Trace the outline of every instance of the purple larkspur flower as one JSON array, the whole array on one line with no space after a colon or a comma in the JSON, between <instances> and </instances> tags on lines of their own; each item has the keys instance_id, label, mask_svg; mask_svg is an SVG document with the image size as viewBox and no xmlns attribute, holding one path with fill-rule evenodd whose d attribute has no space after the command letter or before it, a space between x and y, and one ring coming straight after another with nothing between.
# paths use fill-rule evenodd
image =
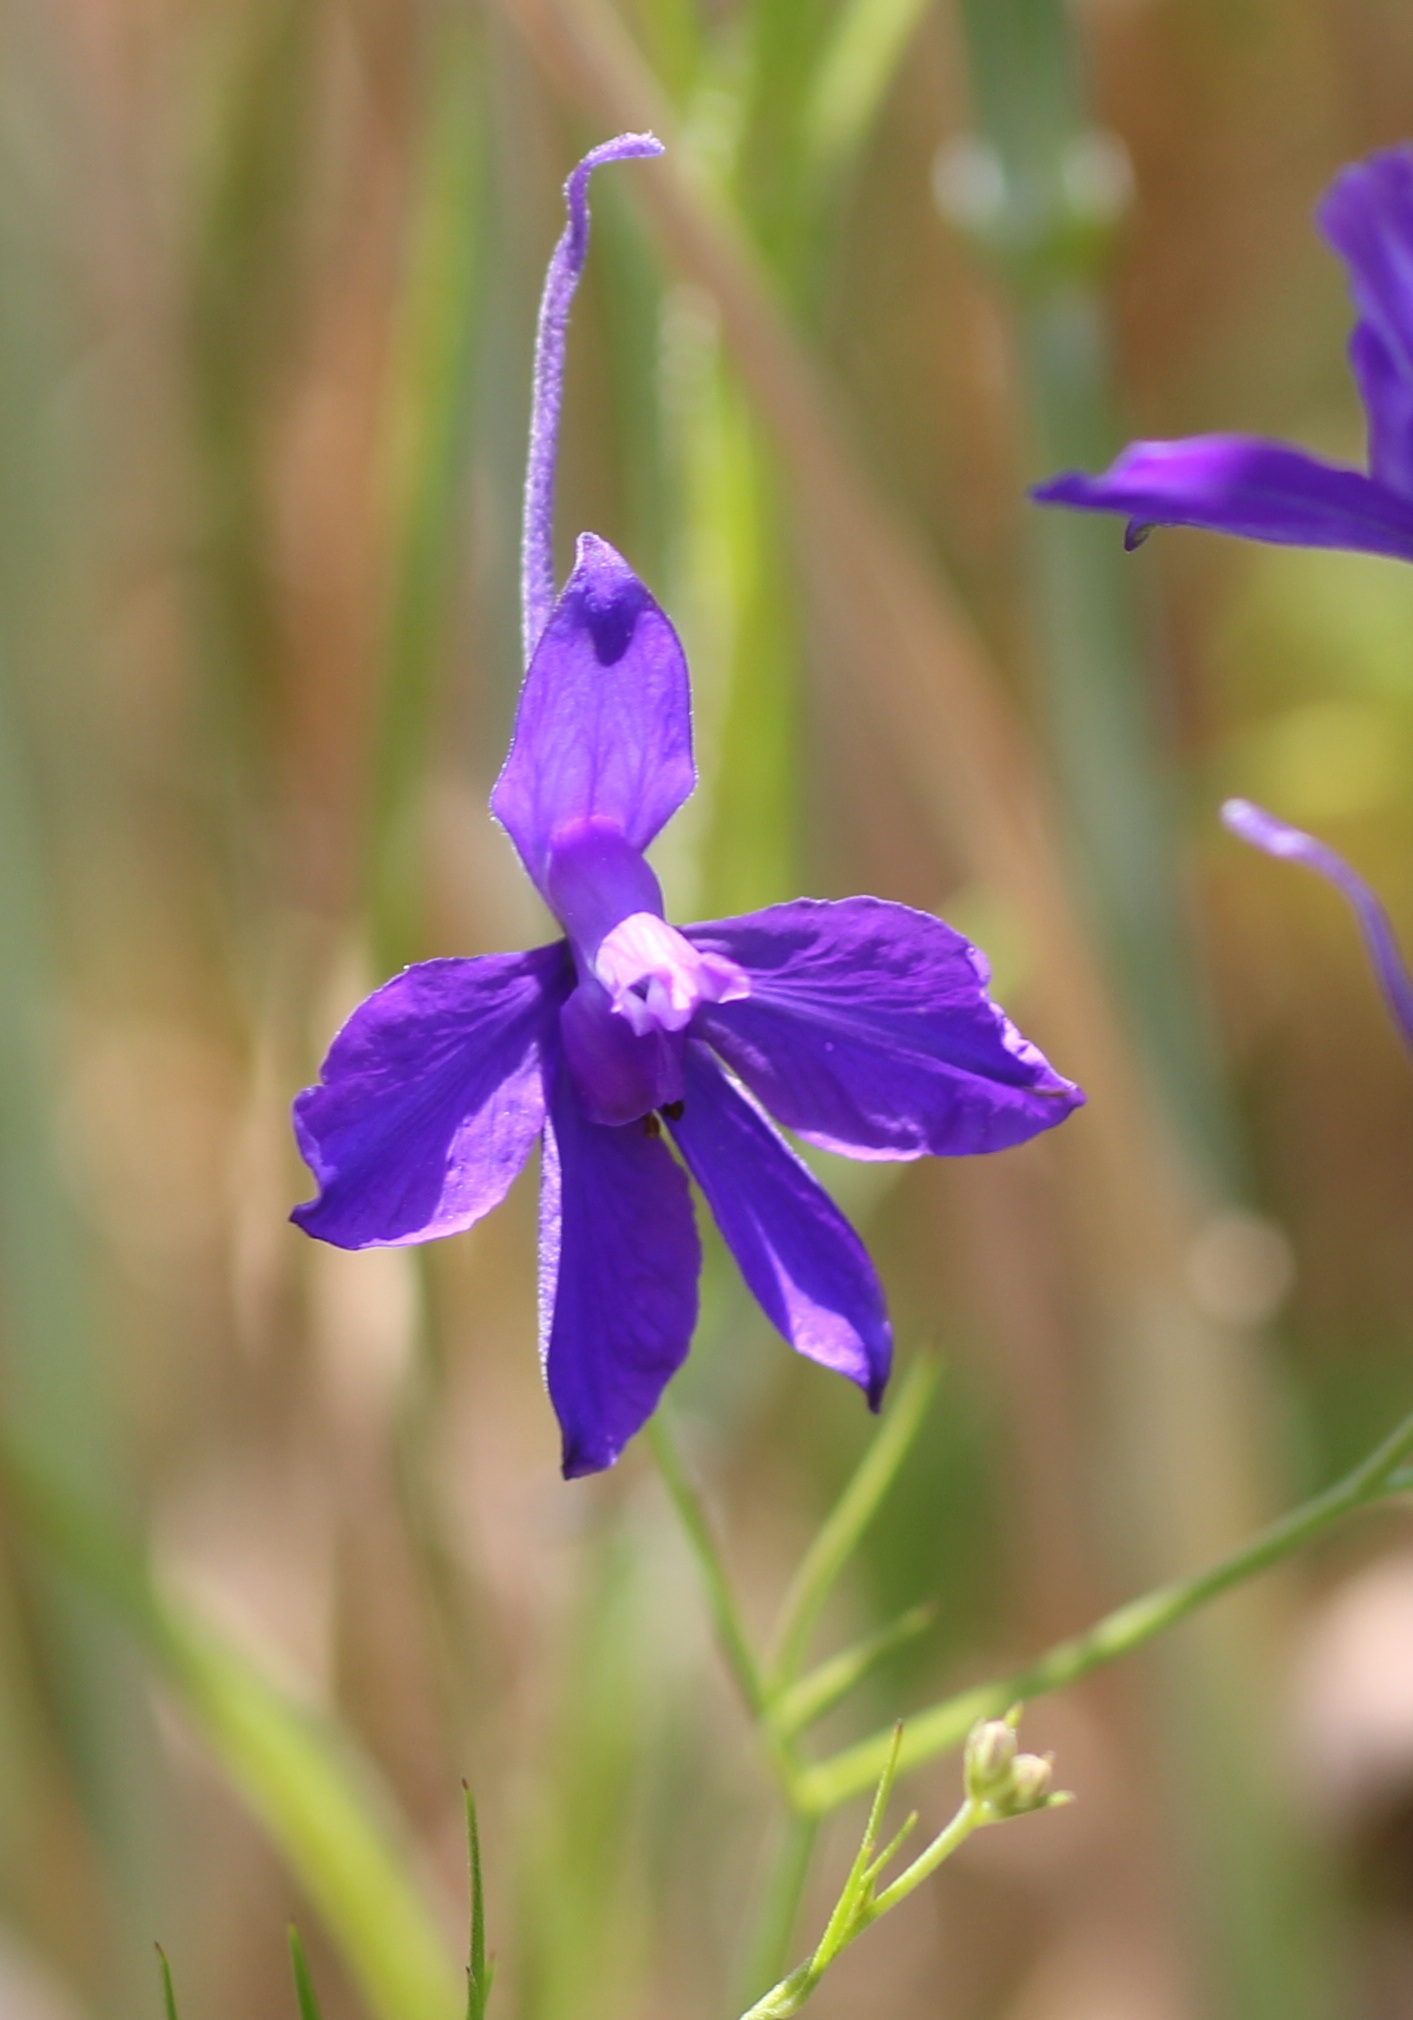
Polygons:
<instances>
[{"instance_id":1,"label":"purple larkspur flower","mask_svg":"<svg viewBox=\"0 0 1413 2020\"><path fill-rule=\"evenodd\" d=\"M294 1130L320 1191L292 1215L308 1233L348 1249L419 1242L467 1229L503 1199L538 1138L542 1143L540 1290L542 1360L570 1477L611 1465L686 1356L696 1318L700 1253L687 1174L695 1180L756 1299L793 1348L856 1382L876 1408L889 1373L892 1338L882 1289L862 1242L766 1113L812 1143L865 1160L996 1151L1058 1124L1082 1099L988 998L985 958L939 919L870 897L785 903L745 916L674 928L645 849L695 787L688 668L674 629L647 589L606 541L583 534L569 579L556 597L551 552L556 446L568 309L587 251L589 174L599 163L660 152L650 136L624 135L589 154L565 185L569 222L551 261L539 323L523 552L526 672L510 749L490 803L565 937L531 952L425 962L403 971L358 1007L333 1041L319 1082L294 1102Z\"/></svg>"},{"instance_id":2,"label":"purple larkspur flower","mask_svg":"<svg viewBox=\"0 0 1413 2020\"><path fill-rule=\"evenodd\" d=\"M1229 832L1274 857L1297 862L1321 875L1341 893L1355 914L1381 993L1405 1045L1413 1053L1413 985L1386 910L1367 882L1328 845L1244 799L1231 799L1222 806L1221 817Z\"/></svg>"},{"instance_id":3,"label":"purple larkspur flower","mask_svg":"<svg viewBox=\"0 0 1413 2020\"><path fill-rule=\"evenodd\" d=\"M1038 501L1126 515L1126 545L1135 546L1154 525L1189 525L1279 544L1353 550L1413 560L1413 146L1404 143L1340 170L1315 213L1323 236L1346 265L1357 317L1348 354L1367 420L1368 472L1328 463L1290 444L1237 434L1130 443L1105 474L1067 472L1034 489Z\"/></svg>"}]
</instances>

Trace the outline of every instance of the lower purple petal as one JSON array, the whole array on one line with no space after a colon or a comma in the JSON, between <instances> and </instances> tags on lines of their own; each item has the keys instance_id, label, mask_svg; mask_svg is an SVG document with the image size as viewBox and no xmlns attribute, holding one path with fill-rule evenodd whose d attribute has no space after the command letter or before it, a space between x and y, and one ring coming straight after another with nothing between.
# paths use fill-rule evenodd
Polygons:
<instances>
[{"instance_id":1,"label":"lower purple petal","mask_svg":"<svg viewBox=\"0 0 1413 2020\"><path fill-rule=\"evenodd\" d=\"M1101 477L1070 471L1032 490L1036 501L1128 515L1130 545L1153 525L1187 525L1279 544L1346 549L1413 560L1413 499L1356 470L1330 465L1290 445L1237 435L1215 435L1182 440L1133 443Z\"/></svg>"},{"instance_id":2,"label":"lower purple petal","mask_svg":"<svg viewBox=\"0 0 1413 2020\"><path fill-rule=\"evenodd\" d=\"M541 1206L541 1352L550 1396L562 1429L564 1476L572 1478L608 1467L651 1414L668 1380L686 1358L696 1320L701 1254L686 1177L658 1133L656 1118L612 1128L589 1121L566 1070L560 1069L545 1126Z\"/></svg>"},{"instance_id":3,"label":"lower purple petal","mask_svg":"<svg viewBox=\"0 0 1413 2020\"><path fill-rule=\"evenodd\" d=\"M1058 1074L990 999L985 958L943 921L896 904L863 896L834 903L803 899L754 914L686 929L695 945L727 955L748 974L751 994L742 1000L701 1007L692 1029L710 1044L781 1122L816 1144L864 1159L897 1159L985 1152L1013 1146L1062 1121L1084 1098L1079 1089Z\"/></svg>"},{"instance_id":4,"label":"lower purple petal","mask_svg":"<svg viewBox=\"0 0 1413 2020\"><path fill-rule=\"evenodd\" d=\"M702 1045L693 1043L686 1052L684 1108L669 1126L747 1283L770 1320L797 1351L859 1384L874 1409L879 1406L891 1364L892 1338L882 1289L863 1243L818 1183L751 1101L733 1087Z\"/></svg>"},{"instance_id":5,"label":"lower purple petal","mask_svg":"<svg viewBox=\"0 0 1413 2020\"><path fill-rule=\"evenodd\" d=\"M290 1217L309 1234L348 1250L418 1242L467 1229L504 1198L543 1123L545 1051L555 1045L558 1009L573 980L567 949L561 943L526 953L431 961L409 968L378 990L354 1011L331 1044L318 1085L304 1090L294 1102L293 1119L299 1148L320 1186L318 1197L295 1208Z\"/></svg>"}]
</instances>

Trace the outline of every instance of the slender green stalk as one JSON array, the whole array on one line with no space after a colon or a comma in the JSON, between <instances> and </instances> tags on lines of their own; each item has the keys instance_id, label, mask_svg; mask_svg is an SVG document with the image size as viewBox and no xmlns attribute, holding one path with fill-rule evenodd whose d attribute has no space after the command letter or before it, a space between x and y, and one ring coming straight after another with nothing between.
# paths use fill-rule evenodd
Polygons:
<instances>
[{"instance_id":1,"label":"slender green stalk","mask_svg":"<svg viewBox=\"0 0 1413 2020\"><path fill-rule=\"evenodd\" d=\"M928 1628L937 1613L933 1604L917 1605L874 1633L825 1660L772 1701L768 1715L773 1729L782 1738L791 1738L819 1719L891 1654Z\"/></svg>"},{"instance_id":2,"label":"slender green stalk","mask_svg":"<svg viewBox=\"0 0 1413 2020\"><path fill-rule=\"evenodd\" d=\"M647 1439L700 1571L719 1644L751 1716L760 1720L765 1710L766 1696L761 1673L704 1505L690 1481L667 1424L665 1410L660 1408L649 1422Z\"/></svg>"},{"instance_id":3,"label":"slender green stalk","mask_svg":"<svg viewBox=\"0 0 1413 2020\"><path fill-rule=\"evenodd\" d=\"M759 1986L773 1984L782 1972L788 1956L818 1836L819 1819L792 1813L785 1821L771 1870L759 1895L753 1932L747 1948L742 1991L747 1999L755 1996Z\"/></svg>"},{"instance_id":4,"label":"slender green stalk","mask_svg":"<svg viewBox=\"0 0 1413 2020\"><path fill-rule=\"evenodd\" d=\"M288 1933L292 1969L295 1983L299 2020L321 2020L317 1997L300 1937L295 1926L291 1923Z\"/></svg>"},{"instance_id":5,"label":"slender green stalk","mask_svg":"<svg viewBox=\"0 0 1413 2020\"><path fill-rule=\"evenodd\" d=\"M803 1559L783 1604L768 1681L771 1696L795 1677L825 1601L890 1488L918 1432L937 1385L941 1370L936 1360L923 1357L909 1369L893 1405L855 1473Z\"/></svg>"},{"instance_id":6,"label":"slender green stalk","mask_svg":"<svg viewBox=\"0 0 1413 2020\"><path fill-rule=\"evenodd\" d=\"M466 2020L485 2020L493 1967L488 1964L485 1939L485 1912L482 1864L476 1807L469 1788L464 1785L467 1834L470 1904L470 1933L467 1978Z\"/></svg>"},{"instance_id":7,"label":"slender green stalk","mask_svg":"<svg viewBox=\"0 0 1413 2020\"><path fill-rule=\"evenodd\" d=\"M162 1984L164 2012L165 2020L179 2020L178 2011L169 1960L159 1943L156 1948Z\"/></svg>"},{"instance_id":8,"label":"slender green stalk","mask_svg":"<svg viewBox=\"0 0 1413 2020\"><path fill-rule=\"evenodd\" d=\"M1399 1490L1401 1464L1413 1453L1412 1414L1372 1453L1342 1480L1289 1513L1239 1549L1189 1579L1176 1580L1118 1608L1089 1629L1056 1645L1039 1659L1002 1680L968 1690L938 1704L909 1722L899 1755L901 1767L914 1767L960 1745L976 1720L999 1714L1012 1704L1065 1687L1094 1670L1135 1651L1226 1592L1283 1561L1346 1516ZM878 1734L801 1773L795 1790L804 1807L822 1815L862 1792L876 1779L893 1746L892 1734Z\"/></svg>"},{"instance_id":9,"label":"slender green stalk","mask_svg":"<svg viewBox=\"0 0 1413 2020\"><path fill-rule=\"evenodd\" d=\"M947 1825L891 1884L879 1892L876 1884L916 1825L915 1812L880 1853L875 1847L900 1764L903 1728L894 1729L875 1792L862 1842L820 1941L812 1955L750 2007L742 2020L788 2020L803 2006L838 1955L874 1923L898 1906L978 1829L1070 1798L1042 1794L1020 1806L1012 1803L1012 1790L996 1787L996 1802L975 1786L969 1773L966 1799Z\"/></svg>"}]
</instances>

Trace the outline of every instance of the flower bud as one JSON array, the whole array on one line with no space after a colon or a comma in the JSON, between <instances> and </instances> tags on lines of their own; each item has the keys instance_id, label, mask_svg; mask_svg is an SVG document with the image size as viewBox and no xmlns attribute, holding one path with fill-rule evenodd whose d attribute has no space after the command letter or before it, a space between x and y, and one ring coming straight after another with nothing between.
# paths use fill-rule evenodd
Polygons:
<instances>
[{"instance_id":1,"label":"flower bud","mask_svg":"<svg viewBox=\"0 0 1413 2020\"><path fill-rule=\"evenodd\" d=\"M974 1726L966 1743L964 1762L965 1784L968 1796L975 1802L994 1801L1009 1789L1017 1747L1016 1731L1008 1720L989 1720Z\"/></svg>"},{"instance_id":2,"label":"flower bud","mask_svg":"<svg viewBox=\"0 0 1413 2020\"><path fill-rule=\"evenodd\" d=\"M994 1806L1006 1816L1016 1816L1044 1807L1049 1800L1053 1775L1053 1760L1051 1756L1020 1754L1012 1761L1006 1786L992 1798Z\"/></svg>"}]
</instances>

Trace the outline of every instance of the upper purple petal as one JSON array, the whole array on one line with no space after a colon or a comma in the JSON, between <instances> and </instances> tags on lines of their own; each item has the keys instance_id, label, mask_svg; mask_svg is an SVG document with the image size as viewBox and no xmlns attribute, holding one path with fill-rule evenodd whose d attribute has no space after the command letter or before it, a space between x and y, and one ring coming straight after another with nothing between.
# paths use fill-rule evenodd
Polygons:
<instances>
[{"instance_id":1,"label":"upper purple petal","mask_svg":"<svg viewBox=\"0 0 1413 2020\"><path fill-rule=\"evenodd\" d=\"M294 1102L293 1122L300 1149L320 1186L318 1197L294 1208L291 1218L309 1234L349 1250L417 1242L466 1229L502 1200L543 1124L545 1049L555 1044L558 1009L573 982L572 967L562 943L525 953L430 961L407 969L370 996L351 1015L331 1044L318 1084L303 1091Z\"/></svg>"},{"instance_id":2,"label":"upper purple petal","mask_svg":"<svg viewBox=\"0 0 1413 2020\"><path fill-rule=\"evenodd\" d=\"M1413 148L1405 144L1370 156L1341 170L1320 202L1316 218L1327 240L1345 261L1360 323L1351 357L1370 421L1371 470L1383 481L1405 491L1413 490L1413 451L1409 431L1410 403L1413 399Z\"/></svg>"},{"instance_id":3,"label":"upper purple petal","mask_svg":"<svg viewBox=\"0 0 1413 2020\"><path fill-rule=\"evenodd\" d=\"M533 879L546 891L552 840L558 830L594 819L617 828L634 848L642 850L694 789L689 680L684 654L671 624L640 580L610 546L592 534L581 535L575 566L538 642L523 685L510 751L491 798L492 811L506 827Z\"/></svg>"},{"instance_id":4,"label":"upper purple petal","mask_svg":"<svg viewBox=\"0 0 1413 2020\"><path fill-rule=\"evenodd\" d=\"M1233 798L1222 807L1222 818L1229 831L1272 856L1296 861L1322 875L1340 891L1355 912L1385 1002L1407 1047L1413 1052L1413 984L1386 911L1366 881L1330 847L1248 801Z\"/></svg>"},{"instance_id":5,"label":"upper purple petal","mask_svg":"<svg viewBox=\"0 0 1413 2020\"><path fill-rule=\"evenodd\" d=\"M876 1410L889 1374L892 1342L883 1291L864 1246L832 1201L748 1097L735 1090L702 1044L692 1043L686 1052L683 1108L669 1126L751 1291L782 1335L799 1352L858 1383Z\"/></svg>"},{"instance_id":6,"label":"upper purple petal","mask_svg":"<svg viewBox=\"0 0 1413 2020\"><path fill-rule=\"evenodd\" d=\"M983 955L942 921L899 905L860 896L839 902L800 900L741 917L685 929L696 946L729 955L749 976L751 994L742 1000L701 1007L693 1026L782 1122L814 1143L861 1158L908 1158L989 1151L1014 1145L1061 1121L1083 1098L1014 1027L987 994L989 971Z\"/></svg>"},{"instance_id":7,"label":"upper purple petal","mask_svg":"<svg viewBox=\"0 0 1413 2020\"><path fill-rule=\"evenodd\" d=\"M1215 435L1176 440L1131 443L1102 477L1068 472L1033 489L1036 500L1128 515L1130 545L1152 525L1188 525L1281 544L1349 549L1413 560L1413 499L1355 470L1333 466L1289 445L1236 435Z\"/></svg>"},{"instance_id":8,"label":"upper purple petal","mask_svg":"<svg viewBox=\"0 0 1413 2020\"><path fill-rule=\"evenodd\" d=\"M570 1478L608 1467L654 1410L665 1384L685 1359L696 1320L700 1249L686 1177L661 1138L640 1122L617 1128L589 1122L565 1070L555 1080L545 1131L541 1211L541 1349L550 1396L562 1428L564 1476Z\"/></svg>"}]
</instances>

